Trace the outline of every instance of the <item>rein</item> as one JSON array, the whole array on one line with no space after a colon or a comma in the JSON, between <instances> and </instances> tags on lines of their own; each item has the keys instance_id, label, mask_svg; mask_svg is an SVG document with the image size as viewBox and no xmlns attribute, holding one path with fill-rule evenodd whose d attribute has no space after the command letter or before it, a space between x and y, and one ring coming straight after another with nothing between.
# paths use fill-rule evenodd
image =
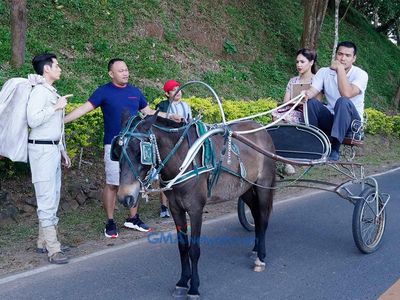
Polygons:
<instances>
[{"instance_id":1,"label":"rein","mask_svg":"<svg viewBox=\"0 0 400 300\"><path fill-rule=\"evenodd\" d=\"M133 174L135 179L139 181L145 193L154 192L165 190L166 189L147 190L151 185L171 158L175 155L180 146L188 135L189 130L192 125L199 121L198 119L194 119L182 128L167 128L154 124L151 125L162 131L169 133L183 131L183 132L173 148L163 160L161 159L156 137L151 128L145 133L137 132L137 127L145 120L141 120L131 128L133 122L136 117L132 116L127 123L125 127L117 137L117 141L122 150L119 160L120 162L124 159L126 159L130 169ZM135 138L140 141L141 163L144 164L151 165L150 169L143 180L140 177L140 175L128 155L127 150L131 138Z\"/></svg>"}]
</instances>

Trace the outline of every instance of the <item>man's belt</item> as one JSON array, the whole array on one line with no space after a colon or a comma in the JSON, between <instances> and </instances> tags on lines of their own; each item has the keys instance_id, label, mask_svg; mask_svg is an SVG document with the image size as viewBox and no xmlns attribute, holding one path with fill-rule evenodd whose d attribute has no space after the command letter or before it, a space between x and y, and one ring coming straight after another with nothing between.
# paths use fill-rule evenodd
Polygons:
<instances>
[{"instance_id":1,"label":"man's belt","mask_svg":"<svg viewBox=\"0 0 400 300\"><path fill-rule=\"evenodd\" d=\"M57 145L59 144L59 140L54 141L44 140L34 140L28 139L28 143L34 144L38 144L53 145Z\"/></svg>"}]
</instances>

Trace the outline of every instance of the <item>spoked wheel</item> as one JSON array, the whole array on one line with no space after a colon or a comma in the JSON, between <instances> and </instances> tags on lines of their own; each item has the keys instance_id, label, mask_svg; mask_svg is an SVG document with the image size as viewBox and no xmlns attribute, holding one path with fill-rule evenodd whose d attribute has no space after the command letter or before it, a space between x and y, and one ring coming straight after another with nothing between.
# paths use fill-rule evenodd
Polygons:
<instances>
[{"instance_id":1,"label":"spoked wheel","mask_svg":"<svg viewBox=\"0 0 400 300\"><path fill-rule=\"evenodd\" d=\"M376 191L374 188L368 187L360 194L361 199L356 202L353 214L352 226L353 236L356 245L359 250L364 253L367 254L371 253L377 250L381 244L381 240L384 233L385 228L386 216L384 206L384 202L381 195L376 195Z\"/></svg>"},{"instance_id":2,"label":"spoked wheel","mask_svg":"<svg viewBox=\"0 0 400 300\"><path fill-rule=\"evenodd\" d=\"M253 217L251 213L250 209L244 201L239 196L237 208L238 212L238 217L241 224L246 230L250 231L254 231L255 229L255 225Z\"/></svg>"}]
</instances>

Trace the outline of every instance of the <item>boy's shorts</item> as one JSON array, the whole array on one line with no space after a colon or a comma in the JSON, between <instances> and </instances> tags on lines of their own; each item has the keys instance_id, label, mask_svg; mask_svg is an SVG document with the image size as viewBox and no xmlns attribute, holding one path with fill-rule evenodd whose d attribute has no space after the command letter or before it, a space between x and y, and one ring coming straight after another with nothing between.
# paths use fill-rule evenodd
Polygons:
<instances>
[{"instance_id":1,"label":"boy's shorts","mask_svg":"<svg viewBox=\"0 0 400 300\"><path fill-rule=\"evenodd\" d=\"M119 166L119 162L117 161L112 161L110 157L111 146L112 145L108 144L104 146L104 160L105 168L106 184L119 186L119 175L120 171Z\"/></svg>"}]
</instances>

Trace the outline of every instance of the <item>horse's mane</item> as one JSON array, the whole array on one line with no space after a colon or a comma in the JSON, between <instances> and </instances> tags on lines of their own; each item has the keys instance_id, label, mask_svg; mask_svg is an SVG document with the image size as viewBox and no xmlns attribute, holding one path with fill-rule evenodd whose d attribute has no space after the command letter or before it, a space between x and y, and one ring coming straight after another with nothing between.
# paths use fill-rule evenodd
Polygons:
<instances>
[{"instance_id":1,"label":"horse's mane","mask_svg":"<svg viewBox=\"0 0 400 300\"><path fill-rule=\"evenodd\" d=\"M155 124L167 127L168 128L179 128L184 126L187 124L184 122L179 122L179 123L166 118L160 117L162 116L157 116L157 118Z\"/></svg>"}]
</instances>

